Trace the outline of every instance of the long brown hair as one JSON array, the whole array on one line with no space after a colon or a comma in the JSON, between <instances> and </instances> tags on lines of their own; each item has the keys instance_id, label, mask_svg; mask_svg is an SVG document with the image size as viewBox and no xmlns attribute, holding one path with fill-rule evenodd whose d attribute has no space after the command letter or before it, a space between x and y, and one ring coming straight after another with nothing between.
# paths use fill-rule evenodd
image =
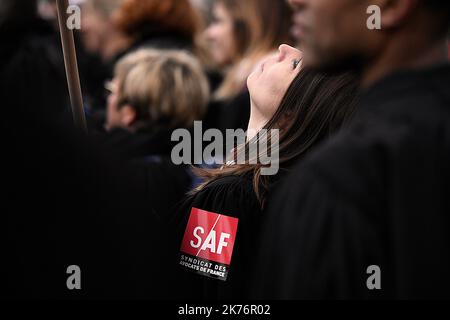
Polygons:
<instances>
[{"instance_id":1,"label":"long brown hair","mask_svg":"<svg viewBox=\"0 0 450 320\"><path fill-rule=\"evenodd\" d=\"M358 82L355 76L349 73L337 75L330 75L306 68L299 72L287 91L279 107L274 115L264 128L268 131L275 129L280 129L279 146L279 169L285 171L293 164L301 159L326 138L337 131L351 119L356 107L358 86ZM231 175L248 176L253 179L253 186L258 199L263 206L265 198L272 177L262 175L261 171L265 166L259 160L256 165L252 160L247 158L246 164L237 164L225 166L219 169L194 169L195 173L206 181L196 191L201 190L211 182L222 177ZM247 155L251 144L258 144L263 137L259 135L244 145L237 148L233 155L235 159L239 157L238 153L243 152ZM258 161L262 154L257 154Z\"/></svg>"}]
</instances>

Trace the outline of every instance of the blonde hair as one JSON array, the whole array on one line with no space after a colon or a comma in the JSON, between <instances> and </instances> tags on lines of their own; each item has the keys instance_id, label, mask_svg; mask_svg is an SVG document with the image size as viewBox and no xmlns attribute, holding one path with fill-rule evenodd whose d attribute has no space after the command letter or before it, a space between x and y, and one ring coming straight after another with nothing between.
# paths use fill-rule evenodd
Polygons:
<instances>
[{"instance_id":1,"label":"blonde hair","mask_svg":"<svg viewBox=\"0 0 450 320\"><path fill-rule=\"evenodd\" d=\"M285 0L215 0L216 5L219 4L223 5L233 19L234 36L237 49L237 56L234 64L226 72L224 80L222 84L214 95L215 99L227 99L232 97L239 93L245 86L246 80L257 63L263 58L274 51L283 43L292 44L292 39L290 33L292 11Z\"/></svg>"},{"instance_id":2,"label":"blonde hair","mask_svg":"<svg viewBox=\"0 0 450 320\"><path fill-rule=\"evenodd\" d=\"M198 60L188 53L183 51L163 50L144 49L128 55L121 59L115 68L115 79L118 83L118 95L119 107L129 105L135 109L138 122L167 125L172 128L179 127L191 127L194 121L202 118L206 110L209 99L209 87L207 79Z\"/></svg>"}]
</instances>

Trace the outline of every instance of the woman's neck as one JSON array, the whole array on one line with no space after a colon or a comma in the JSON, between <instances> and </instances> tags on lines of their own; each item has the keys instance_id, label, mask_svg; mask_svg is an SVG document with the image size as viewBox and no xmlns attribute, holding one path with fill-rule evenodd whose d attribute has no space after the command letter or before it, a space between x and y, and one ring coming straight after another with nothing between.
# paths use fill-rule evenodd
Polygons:
<instances>
[{"instance_id":1,"label":"woman's neck","mask_svg":"<svg viewBox=\"0 0 450 320\"><path fill-rule=\"evenodd\" d=\"M268 121L259 111L252 101L251 104L251 113L247 131L247 138L249 141L254 138L261 129L266 125Z\"/></svg>"}]
</instances>

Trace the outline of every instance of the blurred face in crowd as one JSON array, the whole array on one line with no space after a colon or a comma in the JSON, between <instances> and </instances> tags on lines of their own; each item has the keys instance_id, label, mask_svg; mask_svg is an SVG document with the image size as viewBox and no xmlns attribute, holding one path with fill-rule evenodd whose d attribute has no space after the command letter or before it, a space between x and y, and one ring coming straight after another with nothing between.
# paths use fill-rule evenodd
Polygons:
<instances>
[{"instance_id":1,"label":"blurred face in crowd","mask_svg":"<svg viewBox=\"0 0 450 320\"><path fill-rule=\"evenodd\" d=\"M302 68L302 52L294 48L287 45L281 45L278 53L264 60L254 71L249 77L247 82L252 102L252 108L256 108L259 115L266 120L270 120L275 113L289 87Z\"/></svg>"},{"instance_id":2,"label":"blurred face in crowd","mask_svg":"<svg viewBox=\"0 0 450 320\"><path fill-rule=\"evenodd\" d=\"M82 8L81 23L82 39L85 46L88 51L95 53L99 53L105 44L106 39L106 35L110 32L112 27L109 18L103 15L97 11L89 4L85 4Z\"/></svg>"},{"instance_id":3,"label":"blurred face in crowd","mask_svg":"<svg viewBox=\"0 0 450 320\"><path fill-rule=\"evenodd\" d=\"M378 33L367 28L367 20L369 16L366 9L375 2L368 0L288 0L295 11L293 31L299 42L304 56L304 63L313 67L338 67L348 63L357 64L361 59L365 59L368 53L373 52L373 49L379 44L375 41Z\"/></svg>"},{"instance_id":4,"label":"blurred face in crowd","mask_svg":"<svg viewBox=\"0 0 450 320\"><path fill-rule=\"evenodd\" d=\"M107 83L106 88L109 92L107 104L106 124L105 126L107 130L111 130L115 128L130 128L136 117L136 113L132 107L128 106L119 106L118 83L117 79Z\"/></svg>"},{"instance_id":5,"label":"blurred face in crowd","mask_svg":"<svg viewBox=\"0 0 450 320\"><path fill-rule=\"evenodd\" d=\"M234 37L234 32L233 21L231 16L223 4L219 2L214 5L213 12L213 21L206 31L206 36L210 44L210 48L213 59L218 65L223 66L231 64L235 58L237 53L236 45Z\"/></svg>"}]
</instances>

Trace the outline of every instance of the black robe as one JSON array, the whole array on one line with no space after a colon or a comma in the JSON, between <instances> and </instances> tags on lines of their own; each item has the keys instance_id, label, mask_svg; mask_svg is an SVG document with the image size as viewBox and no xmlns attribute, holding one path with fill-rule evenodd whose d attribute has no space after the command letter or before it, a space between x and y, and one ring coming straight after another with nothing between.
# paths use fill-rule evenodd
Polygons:
<instances>
[{"instance_id":1,"label":"black robe","mask_svg":"<svg viewBox=\"0 0 450 320\"><path fill-rule=\"evenodd\" d=\"M262 211L252 185L252 178L236 176L228 176L216 180L194 195L188 197L179 207L172 222L175 234L173 247L175 259L172 265L177 266L175 270L175 284L173 298L218 300L219 299L237 299L245 297L251 276L254 271L251 262L255 259L255 255L262 216ZM228 276L226 281L211 278L191 271L179 265L180 261L180 248L192 208L200 209L238 219L237 231Z\"/></svg>"},{"instance_id":2,"label":"black robe","mask_svg":"<svg viewBox=\"0 0 450 320\"><path fill-rule=\"evenodd\" d=\"M58 119L66 117L71 119L69 99L61 45L59 37L50 24L40 19L35 19L27 22L5 25L0 30L0 35L2 42L0 49L0 97L3 110L14 113L15 117L8 121L20 127L24 118L34 118L42 116L48 119ZM8 101L13 101L15 105L8 105ZM9 108L14 110L5 110Z\"/></svg>"},{"instance_id":3,"label":"black robe","mask_svg":"<svg viewBox=\"0 0 450 320\"><path fill-rule=\"evenodd\" d=\"M152 199L149 203L149 209L162 218L166 219L174 205L183 199L192 186L192 179L189 166L185 165L174 165L171 159L171 152L175 143L171 141L172 130L165 128L156 128L146 127L133 132L123 129L115 129L104 135L96 135L97 142L108 150L112 156L121 159L126 164L133 173L135 186L140 188L144 197L143 202Z\"/></svg>"},{"instance_id":4,"label":"black robe","mask_svg":"<svg viewBox=\"0 0 450 320\"><path fill-rule=\"evenodd\" d=\"M246 132L250 116L250 96L248 90L244 90L230 100L219 100L213 101L209 104L207 113L204 118L203 123L205 130L210 129L218 129L225 135L227 129L231 129L235 130L242 129ZM224 151L228 152L231 150L226 150Z\"/></svg>"},{"instance_id":5,"label":"black robe","mask_svg":"<svg viewBox=\"0 0 450 320\"><path fill-rule=\"evenodd\" d=\"M254 296L260 298L415 298L450 297L450 166L450 66L444 65L425 70L397 72L374 85L363 95L359 112L351 128L335 137L299 165L269 201L268 219L261 238L262 250L256 266L263 266L254 278ZM367 268L374 265L380 268L381 290L368 290L367 281L374 273Z\"/></svg>"},{"instance_id":6,"label":"black robe","mask_svg":"<svg viewBox=\"0 0 450 320\"><path fill-rule=\"evenodd\" d=\"M167 297L165 280L157 272L167 251L162 238L166 235L159 217L152 210L157 195L144 194L141 187L143 179L136 179L135 170L119 159L113 158L107 149L74 130L69 106L62 52L57 53L58 43L54 41L54 35L47 24L38 21L17 26L13 29L0 30L2 45L0 49L0 98L2 109L0 120L0 157L2 192L0 196L1 214L0 250L2 254L0 266L0 273L3 277L0 287L0 299L29 299L160 298ZM81 290L69 290L66 284L68 278L67 269L71 264L81 267ZM147 178L161 189L160 181L164 181L167 177L162 170L151 170L152 176Z\"/></svg>"}]
</instances>

